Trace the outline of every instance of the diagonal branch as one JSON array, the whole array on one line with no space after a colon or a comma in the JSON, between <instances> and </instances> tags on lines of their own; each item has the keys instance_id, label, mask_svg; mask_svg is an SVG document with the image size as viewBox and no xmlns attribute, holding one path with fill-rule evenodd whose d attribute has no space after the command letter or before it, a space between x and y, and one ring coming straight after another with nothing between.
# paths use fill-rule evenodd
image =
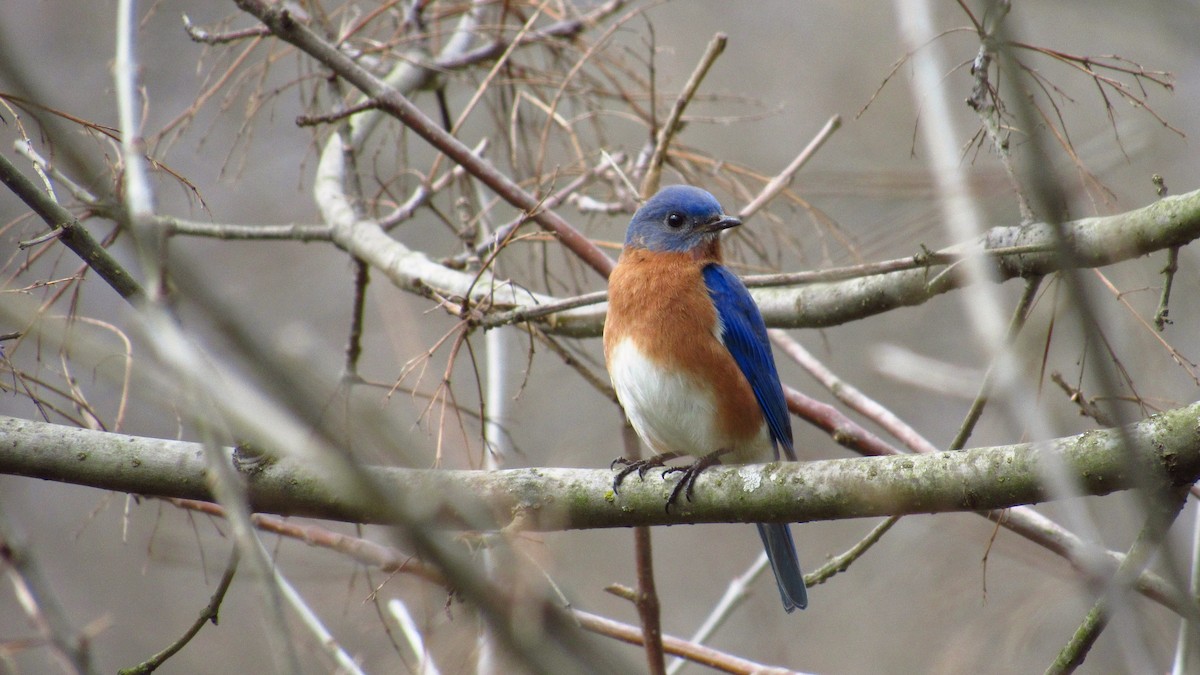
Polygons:
<instances>
[{"instance_id":1,"label":"diagonal branch","mask_svg":"<svg viewBox=\"0 0 1200 675\"><path fill-rule=\"evenodd\" d=\"M646 168L646 172L640 188L641 198L648 198L658 191L660 182L662 168L671 142L682 126L682 116L712 65L725 49L728 37L723 33L716 33L710 41L704 54L689 78L674 104L667 119L659 130L655 140L654 149Z\"/></svg>"},{"instance_id":2,"label":"diagonal branch","mask_svg":"<svg viewBox=\"0 0 1200 675\"><path fill-rule=\"evenodd\" d=\"M4 157L0 154L0 181L15 194L53 230L59 232L58 238L82 259L122 297L132 301L144 296L143 290L136 280L120 265L112 255L95 240L74 215L41 190Z\"/></svg>"},{"instance_id":3,"label":"diagonal branch","mask_svg":"<svg viewBox=\"0 0 1200 675\"><path fill-rule=\"evenodd\" d=\"M531 214L530 218L548 231L554 233L560 242L601 275L607 277L614 264L610 257L553 211L539 210L541 200L522 188L508 176L478 156L466 145L445 130L398 91L358 64L319 35L300 22L284 7L256 0L234 0L239 7L262 21L276 36L294 45L358 88L366 97L377 102L378 108L391 115L486 185L508 203Z\"/></svg>"},{"instance_id":4,"label":"diagonal branch","mask_svg":"<svg viewBox=\"0 0 1200 675\"><path fill-rule=\"evenodd\" d=\"M1082 663L1109 621L1113 613L1123 604L1125 585L1150 563L1163 544L1169 528L1186 505L1188 493L1187 489L1178 489L1169 497L1154 505L1141 531L1117 572L1113 587L1099 597L1088 612L1083 622L1046 671L1047 675L1061 675L1075 672Z\"/></svg>"},{"instance_id":5,"label":"diagonal branch","mask_svg":"<svg viewBox=\"0 0 1200 675\"><path fill-rule=\"evenodd\" d=\"M235 547L224 572L209 602L181 637L145 661L129 668L120 670L118 675L145 675L155 671L190 642L209 621L217 626L221 605L232 582L238 566L239 554Z\"/></svg>"},{"instance_id":6,"label":"diagonal branch","mask_svg":"<svg viewBox=\"0 0 1200 675\"><path fill-rule=\"evenodd\" d=\"M54 585L44 575L36 556L31 552L26 537L16 530L5 514L0 510L0 561L11 580L26 612L57 652L65 671L86 675L100 672L95 665L91 650L91 637L86 630L80 631L72 626L61 603L56 596Z\"/></svg>"}]
</instances>

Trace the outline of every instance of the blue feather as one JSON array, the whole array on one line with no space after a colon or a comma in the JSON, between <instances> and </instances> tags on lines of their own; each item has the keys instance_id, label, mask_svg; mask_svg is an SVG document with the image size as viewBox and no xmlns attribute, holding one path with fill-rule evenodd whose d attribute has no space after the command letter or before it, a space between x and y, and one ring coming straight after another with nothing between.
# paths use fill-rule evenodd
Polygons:
<instances>
[{"instance_id":1,"label":"blue feather","mask_svg":"<svg viewBox=\"0 0 1200 675\"><path fill-rule=\"evenodd\" d=\"M790 528L787 523L758 523L757 527L775 577L785 611L791 613L795 608L805 609L808 603L807 592Z\"/></svg>"},{"instance_id":2,"label":"blue feather","mask_svg":"<svg viewBox=\"0 0 1200 675\"><path fill-rule=\"evenodd\" d=\"M750 384L768 425L778 461L780 446L789 460L796 460L791 427L785 400L761 314L744 284L725 267L714 263L703 268L705 284L717 310L722 329L722 340ZM807 605L807 593L789 525L784 523L758 523L758 530L775 577L785 610L790 613L797 608L804 609Z\"/></svg>"},{"instance_id":3,"label":"blue feather","mask_svg":"<svg viewBox=\"0 0 1200 675\"><path fill-rule=\"evenodd\" d=\"M722 340L748 381L765 418L776 448L776 460L781 446L787 459L796 460L791 426L784 395L771 350L764 321L749 292L739 278L722 265L710 264L703 269L703 276L710 296L717 310L722 328Z\"/></svg>"}]
</instances>

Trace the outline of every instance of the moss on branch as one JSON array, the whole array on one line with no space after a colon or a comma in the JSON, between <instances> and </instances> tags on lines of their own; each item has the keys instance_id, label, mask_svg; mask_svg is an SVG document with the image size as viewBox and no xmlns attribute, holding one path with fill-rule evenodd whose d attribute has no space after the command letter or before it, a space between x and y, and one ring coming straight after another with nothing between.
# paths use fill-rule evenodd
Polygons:
<instances>
[{"instance_id":1,"label":"moss on branch","mask_svg":"<svg viewBox=\"0 0 1200 675\"><path fill-rule=\"evenodd\" d=\"M1187 485L1200 478L1200 403L1156 415L1126 428L1101 430L1042 442L929 454L722 467L707 470L698 480L694 498L667 513L662 505L673 484L652 471L645 479L628 478L618 494L612 491L612 473L605 469L535 468L486 472L373 467L370 473L412 513L438 527L482 529L502 528L519 518L524 529L550 530L712 522L810 521L909 514L998 509L1062 497L1047 493L1042 476L1050 455L1074 478L1079 494L1102 495L1155 481L1163 485ZM0 417L0 472L152 496L211 500L200 444L129 436ZM364 501L334 494L320 476L286 459L243 472L251 504L261 512L359 522L381 522L384 514Z\"/></svg>"}]
</instances>

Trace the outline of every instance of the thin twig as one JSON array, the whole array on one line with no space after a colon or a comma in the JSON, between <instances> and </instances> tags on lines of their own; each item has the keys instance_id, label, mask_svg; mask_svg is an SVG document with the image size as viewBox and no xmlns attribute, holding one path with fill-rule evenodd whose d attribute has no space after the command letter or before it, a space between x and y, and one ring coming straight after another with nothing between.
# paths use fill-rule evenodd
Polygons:
<instances>
[{"instance_id":1,"label":"thin twig","mask_svg":"<svg viewBox=\"0 0 1200 675\"><path fill-rule=\"evenodd\" d=\"M167 236L188 236L229 240L282 240L302 242L329 241L333 235L330 226L318 224L244 224L206 223L168 216L156 215L152 221L156 227L161 227Z\"/></svg>"},{"instance_id":2,"label":"thin twig","mask_svg":"<svg viewBox=\"0 0 1200 675\"><path fill-rule=\"evenodd\" d=\"M190 38L194 41L206 44L224 44L250 38L255 38L270 35L270 31L262 26L221 33L213 33L194 24L185 12L182 17L185 30Z\"/></svg>"},{"instance_id":3,"label":"thin twig","mask_svg":"<svg viewBox=\"0 0 1200 675\"><path fill-rule=\"evenodd\" d=\"M1145 524L1115 574L1108 589L1094 604L1077 630L1046 671L1047 675L1065 675L1074 672L1082 663L1111 618L1112 608L1124 605L1123 598L1127 593L1132 581L1150 561L1164 541L1170 526L1178 516L1186 502L1188 493L1185 486L1171 491L1171 498L1153 502Z\"/></svg>"},{"instance_id":4,"label":"thin twig","mask_svg":"<svg viewBox=\"0 0 1200 675\"><path fill-rule=\"evenodd\" d=\"M1078 405L1081 415L1094 419L1098 425L1107 427L1113 424L1113 420L1079 389L1069 384L1060 372L1056 371L1051 374L1051 380L1065 392L1070 400Z\"/></svg>"},{"instance_id":5,"label":"thin twig","mask_svg":"<svg viewBox=\"0 0 1200 675\"><path fill-rule=\"evenodd\" d=\"M91 637L85 632L73 628L64 609L55 596L53 585L44 576L41 568L23 537L19 535L4 513L0 511L0 560L6 568L22 606L26 613L63 661L64 669L86 675L98 673L91 655Z\"/></svg>"},{"instance_id":6,"label":"thin twig","mask_svg":"<svg viewBox=\"0 0 1200 675\"><path fill-rule=\"evenodd\" d=\"M1014 190L1023 224L1034 222L1035 216L1019 180L1010 151L1009 138L1002 128L1002 114L997 87L990 82L990 72L996 49L993 33L1009 13L1012 5L1008 2L996 2L988 6L994 10L987 13L983 24L975 23L980 43L979 51L971 67L974 83L971 95L967 100L967 105L976 111ZM969 10L963 6L964 11L975 21Z\"/></svg>"},{"instance_id":7,"label":"thin twig","mask_svg":"<svg viewBox=\"0 0 1200 675\"><path fill-rule=\"evenodd\" d=\"M784 331L777 329L768 330L771 341L804 369L842 402L880 426L914 452L935 452L939 449L922 436L918 432L881 404L867 396L851 384L841 379L814 357L811 353Z\"/></svg>"},{"instance_id":8,"label":"thin twig","mask_svg":"<svg viewBox=\"0 0 1200 675\"><path fill-rule=\"evenodd\" d=\"M648 198L657 191L661 180L661 169L671 142L680 129L683 114L712 65L724 50L728 39L726 34L717 32L709 42L705 52L677 98L667 118L658 131L653 152L646 168L646 173L639 190L641 197Z\"/></svg>"},{"instance_id":9,"label":"thin twig","mask_svg":"<svg viewBox=\"0 0 1200 675\"><path fill-rule=\"evenodd\" d=\"M276 568L272 569L274 585L278 586L282 596L291 606L303 625L316 637L316 646L325 652L338 666L338 671L356 675L366 675L359 664L332 635L324 624L296 589Z\"/></svg>"},{"instance_id":10,"label":"thin twig","mask_svg":"<svg viewBox=\"0 0 1200 675\"><path fill-rule=\"evenodd\" d=\"M613 402L617 401L615 392L612 387L608 378L597 374L589 366L574 355L554 338L533 324L524 324L524 326L540 343L545 345L561 358L565 365L574 369L586 383L590 385L598 392Z\"/></svg>"},{"instance_id":11,"label":"thin twig","mask_svg":"<svg viewBox=\"0 0 1200 675\"><path fill-rule=\"evenodd\" d=\"M832 558L818 569L805 575L805 583L810 586L822 584L835 575L846 571L852 563L856 561L881 539L884 534L900 519L896 516L892 516L885 519L873 528L868 534L846 551Z\"/></svg>"},{"instance_id":12,"label":"thin twig","mask_svg":"<svg viewBox=\"0 0 1200 675\"><path fill-rule=\"evenodd\" d=\"M733 579L722 598L716 604L703 624L689 639L692 644L701 645L722 625L725 619L747 596L746 591L747 583L767 568L768 560L763 551L747 571ZM900 518L892 516L887 518L874 528L867 535L848 550L832 558L818 569L804 575L805 584L810 587L824 583L833 576L846 571L852 563L858 559L877 542ZM672 675L682 669L685 663L680 657L670 664L667 674Z\"/></svg>"},{"instance_id":13,"label":"thin twig","mask_svg":"<svg viewBox=\"0 0 1200 675\"><path fill-rule=\"evenodd\" d=\"M529 321L578 307L601 303L607 300L607 291L597 291L550 303L539 305L533 305L505 311L486 314L473 321L476 325L488 329L511 324Z\"/></svg>"},{"instance_id":14,"label":"thin twig","mask_svg":"<svg viewBox=\"0 0 1200 675\"><path fill-rule=\"evenodd\" d=\"M1163 279L1163 285L1158 306L1153 322L1157 330L1161 332L1165 329L1166 325L1172 323L1168 317L1169 313L1169 303L1174 277L1178 270L1179 246L1174 246L1168 249L1168 258L1166 266L1162 269Z\"/></svg>"},{"instance_id":15,"label":"thin twig","mask_svg":"<svg viewBox=\"0 0 1200 675\"><path fill-rule=\"evenodd\" d=\"M358 113L378 108L378 104L370 99L329 113L310 115L301 115L296 117L295 124L301 127L318 126L335 122L340 122Z\"/></svg>"},{"instance_id":16,"label":"thin twig","mask_svg":"<svg viewBox=\"0 0 1200 675\"><path fill-rule=\"evenodd\" d=\"M1164 339L1161 334L1153 329L1150 324L1132 305L1127 298L1107 277L1101 270L1097 269L1092 272L1112 294L1116 300L1122 304L1130 313L1134 320L1142 326L1163 348L1174 362L1181 367L1196 384L1200 387L1200 375L1196 370L1197 364L1185 356L1176 348Z\"/></svg>"},{"instance_id":17,"label":"thin twig","mask_svg":"<svg viewBox=\"0 0 1200 675\"><path fill-rule=\"evenodd\" d=\"M30 239L18 241L18 249L22 251L59 238L64 231L61 229L53 229Z\"/></svg>"},{"instance_id":18,"label":"thin twig","mask_svg":"<svg viewBox=\"0 0 1200 675\"><path fill-rule=\"evenodd\" d=\"M739 211L738 216L743 220L750 218L760 210L790 184L795 175L815 154L841 125L841 116L834 114L823 127L809 143L792 161L787 167L768 182L754 199Z\"/></svg>"},{"instance_id":19,"label":"thin twig","mask_svg":"<svg viewBox=\"0 0 1200 675\"><path fill-rule=\"evenodd\" d=\"M671 636L663 636L663 646L666 653L679 656L722 672L744 675L784 675L797 672L780 667L772 667ZM584 630L603 635L631 644L640 645L644 639L639 627L627 624L576 609L571 612Z\"/></svg>"},{"instance_id":20,"label":"thin twig","mask_svg":"<svg viewBox=\"0 0 1200 675\"><path fill-rule=\"evenodd\" d=\"M818 283L861 278L908 270L958 264L977 254L962 252L962 246L956 246L938 251L926 251L907 257L844 267L799 272L746 276L743 282L749 287L761 287ZM1053 252L1051 246L1040 244L1031 244L984 249L978 254L1001 259L1011 256L1018 257L1022 255Z\"/></svg>"},{"instance_id":21,"label":"thin twig","mask_svg":"<svg viewBox=\"0 0 1200 675\"><path fill-rule=\"evenodd\" d=\"M345 355L345 360L343 378L352 381L359 381L358 362L362 352L362 343L363 327L367 289L370 278L370 268L366 263L358 259L354 259L355 272L354 285L354 293L352 305L352 314Z\"/></svg>"},{"instance_id":22,"label":"thin twig","mask_svg":"<svg viewBox=\"0 0 1200 675\"><path fill-rule=\"evenodd\" d=\"M218 624L219 609L236 573L239 557L238 550L235 546L221 578L208 603L194 622L181 637L164 649L138 665L119 671L120 675L144 675L154 672L192 640L207 623L211 622L214 626Z\"/></svg>"},{"instance_id":23,"label":"thin twig","mask_svg":"<svg viewBox=\"0 0 1200 675\"><path fill-rule=\"evenodd\" d=\"M257 513L252 515L252 522L257 529L299 541L307 545L330 550L343 555L358 563L375 567L387 574L403 573L418 577L428 582L451 590L444 576L437 570L413 556L391 547L384 546L368 539L346 535L316 524L303 524L284 518ZM217 518L226 519L226 510L218 504L206 501L168 497L165 501L179 508L198 512Z\"/></svg>"},{"instance_id":24,"label":"thin twig","mask_svg":"<svg viewBox=\"0 0 1200 675\"><path fill-rule=\"evenodd\" d=\"M405 202L397 206L386 216L379 220L379 225L383 230L388 231L414 216L418 209L428 204L432 197L441 192L455 180L459 178L466 173L461 165L456 165L450 170L445 172L430 184L423 183L415 188L413 192ZM491 142L486 136L474 147L473 152L482 157Z\"/></svg>"},{"instance_id":25,"label":"thin twig","mask_svg":"<svg viewBox=\"0 0 1200 675\"><path fill-rule=\"evenodd\" d=\"M958 450L963 448L970 437L990 398L992 393L994 375L999 359L993 359L983 377L977 393L954 438L946 449L951 450ZM1043 278L1039 276L1027 279L1024 291L1012 315L1005 337L1005 344L1011 346L1024 326L1041 285Z\"/></svg>"},{"instance_id":26,"label":"thin twig","mask_svg":"<svg viewBox=\"0 0 1200 675\"><path fill-rule=\"evenodd\" d=\"M116 53L113 68L120 134L119 139L122 166L121 221L131 231L152 299L165 298L168 290L165 271L166 237L148 222L155 212L154 195L149 179L144 139L142 135L142 106L136 101L141 90L136 47L136 0L118 0Z\"/></svg>"},{"instance_id":27,"label":"thin twig","mask_svg":"<svg viewBox=\"0 0 1200 675\"><path fill-rule=\"evenodd\" d=\"M380 109L391 115L482 182L513 206L533 213L532 219L545 229L554 233L562 244L605 278L610 273L614 263L611 258L553 211L537 211L539 200L498 169L477 157L471 149L444 129L395 88L390 86L340 51L317 33L297 20L288 8L258 0L236 0L237 6L259 19L278 37L298 47L358 88L366 97L378 101Z\"/></svg>"},{"instance_id":28,"label":"thin twig","mask_svg":"<svg viewBox=\"0 0 1200 675\"><path fill-rule=\"evenodd\" d=\"M747 570L731 579L723 595L715 604L704 621L688 640L693 644L702 645L717 631L732 614L750 595L749 590L750 584L768 568L769 562L765 550L759 552L754 561ZM668 666L668 675L673 675L681 670L688 662L681 657L677 657Z\"/></svg>"},{"instance_id":29,"label":"thin twig","mask_svg":"<svg viewBox=\"0 0 1200 675\"><path fill-rule=\"evenodd\" d=\"M14 141L14 150L31 161L39 175L47 175L55 181L65 187L76 199L85 204L92 205L99 201L92 193L58 169L57 164L53 164L43 157L33 148L32 143L24 141ZM57 198L52 191L48 191L52 199L57 202Z\"/></svg>"},{"instance_id":30,"label":"thin twig","mask_svg":"<svg viewBox=\"0 0 1200 675\"><path fill-rule=\"evenodd\" d=\"M387 607L392 617L399 626L402 633L416 663L416 667L411 671L420 675L440 675L440 670L436 665L420 631L403 601L398 598L392 598L388 603Z\"/></svg>"},{"instance_id":31,"label":"thin twig","mask_svg":"<svg viewBox=\"0 0 1200 675\"><path fill-rule=\"evenodd\" d=\"M652 550L651 531L649 527L640 526L634 528L635 557L638 585L633 601L638 611L642 632L642 644L644 648L648 670L653 675L665 675L665 669L659 601L655 583ZM624 450L623 457L628 460L635 461L641 458L640 442L631 425L623 418L622 435Z\"/></svg>"}]
</instances>

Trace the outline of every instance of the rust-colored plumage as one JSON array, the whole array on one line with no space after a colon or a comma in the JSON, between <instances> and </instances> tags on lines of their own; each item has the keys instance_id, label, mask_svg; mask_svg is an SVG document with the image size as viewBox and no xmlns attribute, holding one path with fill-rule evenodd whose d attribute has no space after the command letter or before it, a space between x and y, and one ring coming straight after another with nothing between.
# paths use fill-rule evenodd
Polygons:
<instances>
[{"instance_id":1,"label":"rust-colored plumage","mask_svg":"<svg viewBox=\"0 0 1200 675\"><path fill-rule=\"evenodd\" d=\"M749 383L719 338L718 316L701 277L703 265L720 260L719 243L716 239L708 250L701 252L663 253L631 248L624 251L609 281L610 299L604 334L605 358L612 364L617 345L629 338L643 357L665 371L695 372L696 393L710 392L714 399L715 436L708 448L653 448L657 452L674 452L697 455L721 449L731 450L739 461L763 459L762 452L771 446L757 447L763 427L763 418Z\"/></svg>"},{"instance_id":2,"label":"rust-colored plumage","mask_svg":"<svg viewBox=\"0 0 1200 675\"><path fill-rule=\"evenodd\" d=\"M742 224L738 218L726 215L714 196L696 187L668 186L650 199L635 214L628 229L622 255L609 280L609 305L604 334L605 357L614 389L635 431L658 455L641 461L628 461L614 479L614 491L633 470L644 476L646 469L683 454L698 457L691 466L666 470L682 472L667 502L667 508L682 495L690 499L697 477L705 468L728 459L742 463L784 457L795 459L790 422L762 317L746 287L721 264L720 232ZM781 523L757 524L786 612L807 606L807 593L789 525Z\"/></svg>"}]
</instances>

